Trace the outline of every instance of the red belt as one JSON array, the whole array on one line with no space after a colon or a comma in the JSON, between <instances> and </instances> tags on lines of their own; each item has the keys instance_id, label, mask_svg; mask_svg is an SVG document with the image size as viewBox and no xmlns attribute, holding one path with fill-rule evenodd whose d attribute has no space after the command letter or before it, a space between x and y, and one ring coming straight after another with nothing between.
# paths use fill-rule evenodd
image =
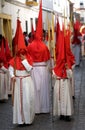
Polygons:
<instances>
[{"instance_id":1,"label":"red belt","mask_svg":"<svg viewBox=\"0 0 85 130\"><path fill-rule=\"evenodd\" d=\"M33 67L46 67L48 65L33 65Z\"/></svg>"},{"instance_id":2,"label":"red belt","mask_svg":"<svg viewBox=\"0 0 85 130\"><path fill-rule=\"evenodd\" d=\"M0 73L5 74L5 72L0 72Z\"/></svg>"}]
</instances>

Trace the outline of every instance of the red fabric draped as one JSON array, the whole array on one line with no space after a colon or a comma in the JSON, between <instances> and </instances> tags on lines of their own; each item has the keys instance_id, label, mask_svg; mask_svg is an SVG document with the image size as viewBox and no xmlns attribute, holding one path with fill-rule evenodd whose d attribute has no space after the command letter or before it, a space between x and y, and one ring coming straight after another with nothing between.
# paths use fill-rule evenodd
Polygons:
<instances>
[{"instance_id":1,"label":"red fabric draped","mask_svg":"<svg viewBox=\"0 0 85 130\"><path fill-rule=\"evenodd\" d=\"M8 68L8 64L6 60L5 51L5 46L4 48L5 43L4 42L4 38L2 38L1 46L0 51L0 63L3 63L4 67ZM0 67L1 67L1 66L0 65Z\"/></svg>"},{"instance_id":2,"label":"red fabric draped","mask_svg":"<svg viewBox=\"0 0 85 130\"><path fill-rule=\"evenodd\" d=\"M66 78L67 77L66 73L66 69L65 65L66 61L65 46L64 35L64 29L62 32L60 29L58 36L57 45L56 43L57 49L57 54L56 65L53 70L54 70L55 74L61 78Z\"/></svg>"},{"instance_id":3,"label":"red fabric draped","mask_svg":"<svg viewBox=\"0 0 85 130\"><path fill-rule=\"evenodd\" d=\"M57 60L58 52L59 40L60 27L58 18L57 18L56 31L56 41L55 48L56 58Z\"/></svg>"},{"instance_id":4,"label":"red fabric draped","mask_svg":"<svg viewBox=\"0 0 85 130\"><path fill-rule=\"evenodd\" d=\"M28 49L28 53L32 56L34 62L42 62L46 61L50 59L50 53L46 45L40 40L35 39L27 48Z\"/></svg>"},{"instance_id":5,"label":"red fabric draped","mask_svg":"<svg viewBox=\"0 0 85 130\"><path fill-rule=\"evenodd\" d=\"M12 58L12 54L10 48L9 48L7 39L5 39L5 53L7 62L10 62L8 61Z\"/></svg>"},{"instance_id":6,"label":"red fabric draped","mask_svg":"<svg viewBox=\"0 0 85 130\"><path fill-rule=\"evenodd\" d=\"M42 27L42 0L40 2L40 7L38 19L37 25L36 29L35 40L34 39L30 45L28 45L27 50L28 48L28 52L32 57L34 62L44 62L49 60L50 58L50 53L46 45L41 41L42 39L43 30Z\"/></svg>"},{"instance_id":7,"label":"red fabric draped","mask_svg":"<svg viewBox=\"0 0 85 130\"><path fill-rule=\"evenodd\" d=\"M74 23L74 29L78 30L79 32L81 25L80 21L76 20Z\"/></svg>"},{"instance_id":8,"label":"red fabric draped","mask_svg":"<svg viewBox=\"0 0 85 130\"><path fill-rule=\"evenodd\" d=\"M67 30L66 30L65 43L66 57L66 61L68 65L68 66L71 70L72 66L73 64L74 66L75 62L75 58L71 50L70 45L70 36L71 34L69 29Z\"/></svg>"},{"instance_id":9,"label":"red fabric draped","mask_svg":"<svg viewBox=\"0 0 85 130\"><path fill-rule=\"evenodd\" d=\"M59 60L53 70L54 70L55 74L61 78L66 78L67 76L66 72L65 63L63 60Z\"/></svg>"},{"instance_id":10,"label":"red fabric draped","mask_svg":"<svg viewBox=\"0 0 85 130\"><path fill-rule=\"evenodd\" d=\"M81 35L79 31L80 31L80 27L81 25L79 21L77 19L73 26L74 28L74 34L72 44L80 44L81 42L78 37L79 36Z\"/></svg>"},{"instance_id":11,"label":"red fabric draped","mask_svg":"<svg viewBox=\"0 0 85 130\"><path fill-rule=\"evenodd\" d=\"M78 37L79 35L80 37L80 34L78 30L74 29L74 34L72 44L80 44L81 42Z\"/></svg>"},{"instance_id":12,"label":"red fabric draped","mask_svg":"<svg viewBox=\"0 0 85 130\"><path fill-rule=\"evenodd\" d=\"M24 66L21 62L22 62L20 57L18 56L15 57L11 60L10 60L9 64L16 70L26 70ZM31 57L29 57L31 56L27 54L26 57L27 60L30 65L34 64L33 63L33 61Z\"/></svg>"},{"instance_id":13,"label":"red fabric draped","mask_svg":"<svg viewBox=\"0 0 85 130\"><path fill-rule=\"evenodd\" d=\"M0 51L0 62L6 62L5 50L4 43L4 39L2 38L1 46Z\"/></svg>"},{"instance_id":14,"label":"red fabric draped","mask_svg":"<svg viewBox=\"0 0 85 130\"><path fill-rule=\"evenodd\" d=\"M24 38L21 26L21 23L18 18L17 23L16 33L15 36L14 41L15 45L14 43L15 47L15 51L16 53L15 57L10 60L9 64L13 66L15 69L20 70L26 70L22 63L20 54L21 54L26 57L26 58L31 66L33 62L33 61L31 57L27 52L27 49L25 45Z\"/></svg>"}]
</instances>

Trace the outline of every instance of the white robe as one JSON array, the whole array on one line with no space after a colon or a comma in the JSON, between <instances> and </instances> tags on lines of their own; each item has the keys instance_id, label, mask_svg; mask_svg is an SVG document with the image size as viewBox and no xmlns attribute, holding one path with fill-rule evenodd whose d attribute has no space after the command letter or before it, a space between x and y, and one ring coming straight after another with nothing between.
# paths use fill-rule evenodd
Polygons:
<instances>
[{"instance_id":1,"label":"white robe","mask_svg":"<svg viewBox=\"0 0 85 130\"><path fill-rule=\"evenodd\" d=\"M8 70L7 74L8 82L7 80L8 91L8 95L11 95L12 93L12 89L11 85L12 83L11 78Z\"/></svg>"},{"instance_id":2,"label":"white robe","mask_svg":"<svg viewBox=\"0 0 85 130\"><path fill-rule=\"evenodd\" d=\"M75 96L75 80L74 73L74 69L75 65L73 65L72 70L72 78L70 78L72 89L72 96L76 97Z\"/></svg>"},{"instance_id":3,"label":"white robe","mask_svg":"<svg viewBox=\"0 0 85 130\"><path fill-rule=\"evenodd\" d=\"M5 100L6 99L7 101L8 97L8 85L7 82L8 84L8 80L7 73L8 71L3 65L0 69L0 100Z\"/></svg>"},{"instance_id":4,"label":"white robe","mask_svg":"<svg viewBox=\"0 0 85 130\"><path fill-rule=\"evenodd\" d=\"M85 39L83 38L84 36L84 34L82 34L82 39L81 44L82 42L81 47L82 56L85 56Z\"/></svg>"},{"instance_id":5,"label":"white robe","mask_svg":"<svg viewBox=\"0 0 85 130\"><path fill-rule=\"evenodd\" d=\"M56 79L53 92L53 114L54 116L58 115L59 116L61 115L68 116L66 115L71 116L73 113L73 105L72 94L72 90L70 82L70 79L72 74L71 70L67 72L68 74L68 79Z\"/></svg>"},{"instance_id":6,"label":"white robe","mask_svg":"<svg viewBox=\"0 0 85 130\"><path fill-rule=\"evenodd\" d=\"M34 82L35 94L35 113L49 113L50 111L50 81L49 70L47 66L47 62L37 62L39 63L35 63L33 64L32 77Z\"/></svg>"},{"instance_id":7,"label":"white robe","mask_svg":"<svg viewBox=\"0 0 85 130\"><path fill-rule=\"evenodd\" d=\"M79 65L80 64L80 60L81 56L80 57L81 52L80 54L81 47L79 43L79 45L74 45L76 44L72 45L72 51L75 57L75 65Z\"/></svg>"},{"instance_id":8,"label":"white robe","mask_svg":"<svg viewBox=\"0 0 85 130\"><path fill-rule=\"evenodd\" d=\"M82 37L80 36L78 36L79 41L80 39L80 44L72 44L72 51L75 57L75 65L79 65L80 64L81 56L81 47Z\"/></svg>"},{"instance_id":9,"label":"white robe","mask_svg":"<svg viewBox=\"0 0 85 130\"><path fill-rule=\"evenodd\" d=\"M35 102L34 97L34 85L32 79L30 75L30 72L32 68L26 60L24 60L23 59L22 64L25 66L26 70L16 70L16 80L14 90L14 98L13 113L13 124L31 124L33 122L35 114L34 106ZM14 70L12 66L10 66L9 69L11 77L15 76L14 75Z\"/></svg>"}]
</instances>

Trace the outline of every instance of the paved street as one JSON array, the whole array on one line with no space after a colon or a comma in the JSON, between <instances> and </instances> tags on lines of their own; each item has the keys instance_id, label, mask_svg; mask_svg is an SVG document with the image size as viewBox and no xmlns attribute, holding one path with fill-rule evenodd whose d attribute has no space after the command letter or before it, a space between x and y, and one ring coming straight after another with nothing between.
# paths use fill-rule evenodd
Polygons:
<instances>
[{"instance_id":1,"label":"paved street","mask_svg":"<svg viewBox=\"0 0 85 130\"><path fill-rule=\"evenodd\" d=\"M85 130L85 60L83 59L82 59L80 67L76 67L75 70L75 92L74 109L74 114L72 118L72 121L71 122L67 122L59 120L56 116L56 120L55 118L53 123L52 120L52 114L43 114L37 115L36 114L35 119L32 125L27 125L21 126L13 125L12 122L12 108L11 97L9 97L9 100L5 103L0 103L0 130Z\"/></svg>"}]
</instances>

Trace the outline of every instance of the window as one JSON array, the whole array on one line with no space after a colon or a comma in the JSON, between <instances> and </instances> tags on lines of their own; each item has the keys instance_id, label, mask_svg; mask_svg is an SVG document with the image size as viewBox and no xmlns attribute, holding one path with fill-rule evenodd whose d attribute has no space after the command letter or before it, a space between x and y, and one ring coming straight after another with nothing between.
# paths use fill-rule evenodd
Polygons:
<instances>
[{"instance_id":1,"label":"window","mask_svg":"<svg viewBox=\"0 0 85 130\"><path fill-rule=\"evenodd\" d=\"M83 4L83 2L80 2L80 6L84 5Z\"/></svg>"},{"instance_id":2,"label":"window","mask_svg":"<svg viewBox=\"0 0 85 130\"><path fill-rule=\"evenodd\" d=\"M82 22L84 22L84 17L81 17L80 20Z\"/></svg>"},{"instance_id":3,"label":"window","mask_svg":"<svg viewBox=\"0 0 85 130\"><path fill-rule=\"evenodd\" d=\"M33 22L33 18L30 18L30 22L31 32L32 30Z\"/></svg>"},{"instance_id":4,"label":"window","mask_svg":"<svg viewBox=\"0 0 85 130\"><path fill-rule=\"evenodd\" d=\"M80 8L84 8L84 5L82 1L80 4Z\"/></svg>"},{"instance_id":5,"label":"window","mask_svg":"<svg viewBox=\"0 0 85 130\"><path fill-rule=\"evenodd\" d=\"M26 31L28 34L28 21L26 19L25 23Z\"/></svg>"},{"instance_id":6,"label":"window","mask_svg":"<svg viewBox=\"0 0 85 130\"><path fill-rule=\"evenodd\" d=\"M38 18L35 18L35 24L37 27L37 24Z\"/></svg>"}]
</instances>

